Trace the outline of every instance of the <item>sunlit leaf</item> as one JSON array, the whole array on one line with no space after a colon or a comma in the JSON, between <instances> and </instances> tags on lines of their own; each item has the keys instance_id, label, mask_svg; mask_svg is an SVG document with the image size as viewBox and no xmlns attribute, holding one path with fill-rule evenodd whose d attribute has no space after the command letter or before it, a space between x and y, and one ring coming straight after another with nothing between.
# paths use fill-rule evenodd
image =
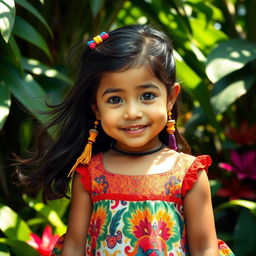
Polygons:
<instances>
[{"instance_id":1,"label":"sunlit leaf","mask_svg":"<svg viewBox=\"0 0 256 256\"><path fill-rule=\"evenodd\" d=\"M30 246L24 242L18 240L6 238L0 238L0 243L8 245L15 254L15 256L38 256L38 255L37 251ZM0 251L0 255L2 256L1 253Z\"/></svg>"},{"instance_id":2,"label":"sunlit leaf","mask_svg":"<svg viewBox=\"0 0 256 256\"><path fill-rule=\"evenodd\" d=\"M11 101L10 93L8 88L2 79L1 81L0 79L0 130L1 130L4 124L6 119L9 114L10 109Z\"/></svg>"},{"instance_id":3,"label":"sunlit leaf","mask_svg":"<svg viewBox=\"0 0 256 256\"><path fill-rule=\"evenodd\" d=\"M48 203L47 205L55 211L56 211L56 212L60 218L62 218L66 212L67 209L70 203L70 200L66 198L62 198L62 199L53 200Z\"/></svg>"},{"instance_id":4,"label":"sunlit leaf","mask_svg":"<svg viewBox=\"0 0 256 256\"><path fill-rule=\"evenodd\" d=\"M202 82L201 78L190 68L177 52L175 52L176 61L177 69L177 75L178 81L181 85L193 98L199 102L204 112L214 127L218 130L220 129L216 120L215 117L212 105L210 103L210 95L206 84Z\"/></svg>"},{"instance_id":5,"label":"sunlit leaf","mask_svg":"<svg viewBox=\"0 0 256 256\"><path fill-rule=\"evenodd\" d=\"M15 12L16 12L15 8L15 4L14 0L0 0L0 30L5 42L8 42L10 36L12 31L15 19Z\"/></svg>"},{"instance_id":6,"label":"sunlit leaf","mask_svg":"<svg viewBox=\"0 0 256 256\"><path fill-rule=\"evenodd\" d=\"M185 23L187 28L188 28L188 30L192 35L192 32L191 23L189 18L186 12L186 9L184 5L184 1L180 0L172 0L174 1L169 1L171 2L175 5L175 9L180 17L182 18L181 20ZM163 2L165 2L164 0Z\"/></svg>"},{"instance_id":7,"label":"sunlit leaf","mask_svg":"<svg viewBox=\"0 0 256 256\"><path fill-rule=\"evenodd\" d=\"M66 227L58 215L53 209L39 201L35 200L36 199L25 198L25 200L28 204L28 206L29 206L35 210L43 216L55 227L56 227L56 231L58 234L62 234L65 233L66 229Z\"/></svg>"},{"instance_id":8,"label":"sunlit leaf","mask_svg":"<svg viewBox=\"0 0 256 256\"><path fill-rule=\"evenodd\" d=\"M190 0L186 1L186 4L192 7L194 12L195 10L197 13L197 15L202 15L208 20L205 22L212 22L218 20L218 21L223 20L223 15L220 9L218 8L209 1L195 0Z\"/></svg>"},{"instance_id":9,"label":"sunlit leaf","mask_svg":"<svg viewBox=\"0 0 256 256\"><path fill-rule=\"evenodd\" d=\"M40 86L33 78L30 74L26 74L23 78L21 75L14 67L6 63L0 70L0 77L3 78L6 85L14 96L32 113L38 118L38 120L45 124L46 120L45 117L39 112L43 111L47 111L48 109L45 104L46 96L44 90Z\"/></svg>"},{"instance_id":10,"label":"sunlit leaf","mask_svg":"<svg viewBox=\"0 0 256 256\"><path fill-rule=\"evenodd\" d=\"M72 84L72 81L64 74L58 71L57 69L51 68L41 63L40 62L40 61L33 59L28 59L23 57L21 61L21 64L24 70L26 70L36 75L43 75L50 78L54 78L59 79L69 84Z\"/></svg>"},{"instance_id":11,"label":"sunlit leaf","mask_svg":"<svg viewBox=\"0 0 256 256\"><path fill-rule=\"evenodd\" d=\"M205 19L197 19L191 18L191 24L193 32L193 36L192 40L195 41L198 46L207 53L208 53L208 49L211 49L218 41L223 40L227 38L225 34L221 31L217 30L213 25L208 23Z\"/></svg>"},{"instance_id":12,"label":"sunlit leaf","mask_svg":"<svg viewBox=\"0 0 256 256\"><path fill-rule=\"evenodd\" d=\"M46 21L37 9L33 8L35 7L31 5L28 1L24 0L15 0L15 2L27 10L39 20L42 22L47 29L51 36L53 35L51 29Z\"/></svg>"},{"instance_id":13,"label":"sunlit leaf","mask_svg":"<svg viewBox=\"0 0 256 256\"><path fill-rule=\"evenodd\" d=\"M229 40L219 43L217 47L209 54L207 63L206 72L209 79L214 83L225 76L235 71L240 69L244 66L251 61L256 59L256 44L245 40L239 39L232 39L234 40Z\"/></svg>"},{"instance_id":14,"label":"sunlit leaf","mask_svg":"<svg viewBox=\"0 0 256 256\"><path fill-rule=\"evenodd\" d=\"M49 58L51 58L50 52L45 40L44 39L35 29L35 28L31 26L28 22L21 18L22 17L17 16L16 19L13 30L13 33L17 36L40 48L40 49L46 53Z\"/></svg>"},{"instance_id":15,"label":"sunlit leaf","mask_svg":"<svg viewBox=\"0 0 256 256\"><path fill-rule=\"evenodd\" d=\"M211 102L216 114L222 113L232 104L239 98L248 92L248 91L252 86L256 78L252 75L247 75L249 76L244 76L233 80L229 78L229 83L226 78L225 80L226 84L224 88L218 93L214 95L211 99Z\"/></svg>"},{"instance_id":16,"label":"sunlit leaf","mask_svg":"<svg viewBox=\"0 0 256 256\"><path fill-rule=\"evenodd\" d=\"M4 205L0 203L0 229L8 238L21 240L22 241L27 241L29 238L29 234L32 232L26 223L17 213L7 206Z\"/></svg>"},{"instance_id":17,"label":"sunlit leaf","mask_svg":"<svg viewBox=\"0 0 256 256\"><path fill-rule=\"evenodd\" d=\"M256 216L256 202L245 200L240 199L236 200L232 200L228 202L221 204L217 207L215 208L215 212L218 212L224 209L231 208L239 206L239 207L243 207L249 210L253 214Z\"/></svg>"}]
</instances>

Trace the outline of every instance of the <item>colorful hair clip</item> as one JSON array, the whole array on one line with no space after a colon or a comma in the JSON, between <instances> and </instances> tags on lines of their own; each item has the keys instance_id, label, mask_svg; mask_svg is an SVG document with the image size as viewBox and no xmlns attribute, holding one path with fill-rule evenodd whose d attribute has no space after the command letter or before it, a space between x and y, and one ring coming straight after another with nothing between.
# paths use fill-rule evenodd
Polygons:
<instances>
[{"instance_id":1,"label":"colorful hair clip","mask_svg":"<svg viewBox=\"0 0 256 256\"><path fill-rule=\"evenodd\" d=\"M105 32L101 32L101 33L93 38L93 40L88 41L87 44L91 49L93 49L99 44L100 44L110 36Z\"/></svg>"}]
</instances>

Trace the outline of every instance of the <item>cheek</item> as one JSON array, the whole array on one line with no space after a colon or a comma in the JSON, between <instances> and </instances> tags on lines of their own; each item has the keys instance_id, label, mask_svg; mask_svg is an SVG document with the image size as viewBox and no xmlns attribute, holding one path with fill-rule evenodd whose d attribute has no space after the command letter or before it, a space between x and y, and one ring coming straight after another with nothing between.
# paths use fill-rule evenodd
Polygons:
<instances>
[{"instance_id":1,"label":"cheek","mask_svg":"<svg viewBox=\"0 0 256 256\"><path fill-rule=\"evenodd\" d=\"M167 109L166 108L162 108L157 111L156 109L154 112L152 112L156 122L157 123L164 128L165 124L166 125L168 117L167 113Z\"/></svg>"},{"instance_id":2,"label":"cheek","mask_svg":"<svg viewBox=\"0 0 256 256\"><path fill-rule=\"evenodd\" d=\"M117 125L118 121L117 115L112 114L114 113L109 113L106 111L104 111L101 115L101 125L104 130L105 131L106 131L112 128Z\"/></svg>"},{"instance_id":3,"label":"cheek","mask_svg":"<svg viewBox=\"0 0 256 256\"><path fill-rule=\"evenodd\" d=\"M150 111L150 112L152 116L153 117L158 118L156 119L167 121L167 116L168 118L167 112L168 112L166 107L164 106L160 106L158 107L152 108Z\"/></svg>"}]
</instances>

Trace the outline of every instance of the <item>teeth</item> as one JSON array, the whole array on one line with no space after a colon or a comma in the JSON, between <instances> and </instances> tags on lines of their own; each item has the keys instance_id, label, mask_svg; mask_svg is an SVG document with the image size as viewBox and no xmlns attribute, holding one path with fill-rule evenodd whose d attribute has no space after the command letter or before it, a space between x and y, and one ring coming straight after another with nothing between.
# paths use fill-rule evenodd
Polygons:
<instances>
[{"instance_id":1,"label":"teeth","mask_svg":"<svg viewBox=\"0 0 256 256\"><path fill-rule=\"evenodd\" d=\"M135 131L141 129L141 127L134 127L130 128L127 128L127 130Z\"/></svg>"}]
</instances>

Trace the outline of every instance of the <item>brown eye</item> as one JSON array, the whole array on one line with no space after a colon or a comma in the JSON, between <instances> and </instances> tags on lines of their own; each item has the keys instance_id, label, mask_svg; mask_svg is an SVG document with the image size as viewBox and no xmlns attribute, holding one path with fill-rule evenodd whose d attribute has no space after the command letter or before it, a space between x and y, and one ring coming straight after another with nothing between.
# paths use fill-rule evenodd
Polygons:
<instances>
[{"instance_id":1,"label":"brown eye","mask_svg":"<svg viewBox=\"0 0 256 256\"><path fill-rule=\"evenodd\" d=\"M152 100L157 96L153 93L145 93L141 96L141 100L145 101Z\"/></svg>"},{"instance_id":2,"label":"brown eye","mask_svg":"<svg viewBox=\"0 0 256 256\"><path fill-rule=\"evenodd\" d=\"M117 96L112 96L114 97L110 97L107 101L108 103L115 104L119 104L123 101L122 100L121 98Z\"/></svg>"}]
</instances>

